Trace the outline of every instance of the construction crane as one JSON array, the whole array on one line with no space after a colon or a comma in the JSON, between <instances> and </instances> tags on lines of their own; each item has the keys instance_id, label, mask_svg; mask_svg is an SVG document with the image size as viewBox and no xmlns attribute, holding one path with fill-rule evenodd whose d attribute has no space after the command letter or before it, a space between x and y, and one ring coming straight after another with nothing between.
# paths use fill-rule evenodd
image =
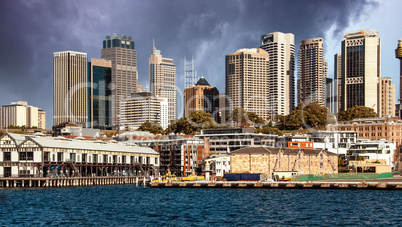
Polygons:
<instances>
[{"instance_id":1,"label":"construction crane","mask_svg":"<svg viewBox=\"0 0 402 227\"><path fill-rule=\"evenodd\" d=\"M210 164L217 160L221 159L224 157L222 156L217 156L219 157L209 158L204 160L204 171L202 172L205 172L205 180L209 181L210 179L210 172L213 172L210 169Z\"/></svg>"}]
</instances>

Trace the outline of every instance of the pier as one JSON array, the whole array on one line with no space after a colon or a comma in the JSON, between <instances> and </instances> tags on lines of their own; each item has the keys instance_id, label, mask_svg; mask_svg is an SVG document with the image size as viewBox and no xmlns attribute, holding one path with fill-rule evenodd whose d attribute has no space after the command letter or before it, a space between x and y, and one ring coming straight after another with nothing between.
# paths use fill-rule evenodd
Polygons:
<instances>
[{"instance_id":1,"label":"pier","mask_svg":"<svg viewBox=\"0 0 402 227\"><path fill-rule=\"evenodd\" d=\"M147 186L151 181L149 177L127 176L104 176L100 177L56 177L58 178L50 177L38 177L20 178L22 177L14 178L9 177L5 178L0 178L0 188L14 188L18 187L29 188L33 187L34 188L60 187L88 186L105 185L113 185L134 184L137 186Z\"/></svg>"},{"instance_id":2,"label":"pier","mask_svg":"<svg viewBox=\"0 0 402 227\"><path fill-rule=\"evenodd\" d=\"M360 189L383 190L402 190L402 183L398 182L331 182L223 182L225 181L219 182L196 181L192 182L154 182L150 183L150 188L215 188L238 189L341 189Z\"/></svg>"}]
</instances>

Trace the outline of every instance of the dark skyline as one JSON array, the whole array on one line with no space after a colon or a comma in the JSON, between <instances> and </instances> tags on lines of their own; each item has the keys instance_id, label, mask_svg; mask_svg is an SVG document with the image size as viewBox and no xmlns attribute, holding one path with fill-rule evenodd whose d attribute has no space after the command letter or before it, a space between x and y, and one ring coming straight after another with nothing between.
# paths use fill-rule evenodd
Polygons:
<instances>
[{"instance_id":1,"label":"dark skyline","mask_svg":"<svg viewBox=\"0 0 402 227\"><path fill-rule=\"evenodd\" d=\"M188 60L193 53L195 57L195 67L200 76L204 76L212 86L216 86L221 93L225 93L225 55L242 48L259 48L260 35L276 31L295 34L296 51L301 40L317 37L324 38L325 59L329 61L329 77L333 78L333 55L341 50L341 41L345 32L370 28L378 30L382 43L382 77L391 77L396 87L396 94L399 95L399 63L394 53L398 40L402 38L402 27L397 19L397 11L402 5L399 1L318 1L256 1L196 1L190 0L164 1L160 0L152 1L16 1L6 0L0 2L0 18L2 22L0 41L0 75L2 79L0 86L0 105L6 105L13 101L27 101L31 105L42 108L47 114L47 128L52 127L53 109L53 52L71 50L89 53L87 58L99 58L105 36L114 33L125 34L133 38L137 52L138 80L148 89L149 84L148 61L151 54L153 40L164 57L173 58L177 68L177 87L182 90L184 86L183 70L184 66L183 60L186 55ZM180 93L178 111L182 110Z\"/></svg>"}]
</instances>

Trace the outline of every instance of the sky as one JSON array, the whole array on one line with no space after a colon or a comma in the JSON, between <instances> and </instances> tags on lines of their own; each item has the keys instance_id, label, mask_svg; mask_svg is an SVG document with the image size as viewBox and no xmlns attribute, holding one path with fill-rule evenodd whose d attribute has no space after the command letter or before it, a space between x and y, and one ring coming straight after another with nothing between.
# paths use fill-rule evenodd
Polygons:
<instances>
[{"instance_id":1,"label":"sky","mask_svg":"<svg viewBox=\"0 0 402 227\"><path fill-rule=\"evenodd\" d=\"M378 29L381 40L381 77L391 77L396 87L397 100L399 95L399 61L395 57L395 50L399 39L402 39L402 24L398 18L402 5L402 1L394 0L383 0L379 1L365 0L283 0L279 1L263 0L194 0L110 1L62 0L58 1L34 0L23 1L13 0L2 0L0 4L0 18L1 22L0 37L0 105L5 105L15 101L28 101L29 104L43 109L46 113L47 128L51 128L53 120L53 52L70 50L88 53L88 58L100 58L102 43L106 36L115 33L131 36L135 43L139 83L149 90L149 60L154 39L156 48L160 50L163 57L172 58L177 68L177 84L179 92L179 118L182 114L180 95L184 87L184 57L190 58L193 54L195 58L195 68L200 76L204 76L212 86L216 86L221 93L225 93L225 55L243 48L259 48L261 35L277 31L295 34L296 52L301 40L318 37L324 38L325 57L329 62L329 77L333 78L333 56L340 51L344 33L364 29Z\"/></svg>"}]
</instances>

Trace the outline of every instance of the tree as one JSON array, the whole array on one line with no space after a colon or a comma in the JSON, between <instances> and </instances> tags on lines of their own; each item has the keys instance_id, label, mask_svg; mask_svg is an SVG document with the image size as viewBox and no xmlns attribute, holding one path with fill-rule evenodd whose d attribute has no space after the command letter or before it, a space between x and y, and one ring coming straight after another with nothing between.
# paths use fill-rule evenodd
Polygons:
<instances>
[{"instance_id":1,"label":"tree","mask_svg":"<svg viewBox=\"0 0 402 227\"><path fill-rule=\"evenodd\" d=\"M180 119L172 123L166 130L166 134L171 133L169 132L177 133L192 134L194 133L195 129L185 118L180 118Z\"/></svg>"},{"instance_id":2,"label":"tree","mask_svg":"<svg viewBox=\"0 0 402 227\"><path fill-rule=\"evenodd\" d=\"M157 134L164 134L164 130L163 129L160 125L159 123L155 122L150 122L148 121L144 123L136 130L141 131L149 131L150 133Z\"/></svg>"},{"instance_id":3,"label":"tree","mask_svg":"<svg viewBox=\"0 0 402 227\"><path fill-rule=\"evenodd\" d=\"M260 124L264 123L264 119L256 114L257 113L251 112L247 112L248 119L252 122L256 124Z\"/></svg>"},{"instance_id":4,"label":"tree","mask_svg":"<svg viewBox=\"0 0 402 227\"><path fill-rule=\"evenodd\" d=\"M312 102L305 106L303 104L299 104L290 114L285 116L283 115L279 115L278 118L282 125L283 129L291 129L291 130L310 127L319 129L325 127L327 123L334 122L335 118L331 113L329 113L327 108L321 106L316 102Z\"/></svg>"},{"instance_id":5,"label":"tree","mask_svg":"<svg viewBox=\"0 0 402 227\"><path fill-rule=\"evenodd\" d=\"M345 121L352 120L356 118L366 118L377 117L379 116L375 113L374 109L368 107L362 106L355 106L350 108L349 108L345 111L340 112L338 116L338 120L341 121Z\"/></svg>"},{"instance_id":6,"label":"tree","mask_svg":"<svg viewBox=\"0 0 402 227\"><path fill-rule=\"evenodd\" d=\"M197 130L210 128L214 128L217 124L211 117L210 113L208 113L204 111L197 111L190 113L190 114L186 119L191 123L193 127L197 129Z\"/></svg>"},{"instance_id":7,"label":"tree","mask_svg":"<svg viewBox=\"0 0 402 227\"><path fill-rule=\"evenodd\" d=\"M276 128L269 127L265 126L267 127L263 127L262 129L255 129L256 134L257 133L270 134L275 134L279 136L282 136L283 134L281 130L280 132L280 130Z\"/></svg>"}]
</instances>

